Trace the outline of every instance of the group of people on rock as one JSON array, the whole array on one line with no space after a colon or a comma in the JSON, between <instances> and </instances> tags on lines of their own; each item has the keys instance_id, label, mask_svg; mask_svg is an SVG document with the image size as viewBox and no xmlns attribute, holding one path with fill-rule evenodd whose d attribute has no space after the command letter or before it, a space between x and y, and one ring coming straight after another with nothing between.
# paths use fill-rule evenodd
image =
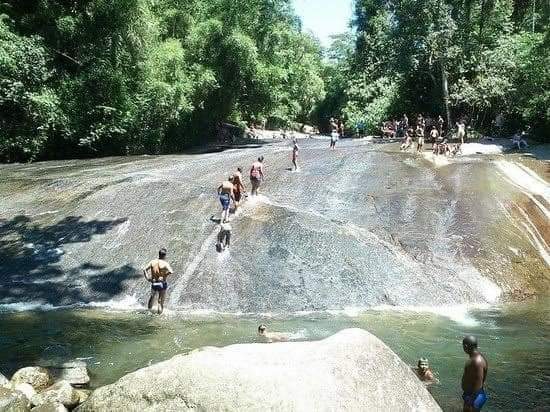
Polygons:
<instances>
[{"instance_id":1,"label":"group of people on rock","mask_svg":"<svg viewBox=\"0 0 550 412\"><path fill-rule=\"evenodd\" d=\"M422 153L426 139L429 139L432 145L431 150L434 155L449 155L453 156L460 152L461 145L463 144L466 131L465 121L459 120L456 124L457 130L456 137L458 142L455 145L450 143L448 137L445 133L445 122L440 114L436 122L431 121L432 124L428 131L426 125L426 120L422 114L418 114L415 125L411 126L408 118L405 113L402 119L398 121L387 122L383 124L382 129L383 135L393 137L398 136L404 138L399 150L406 151L412 148L414 140L417 144L416 151Z\"/></svg>"}]
</instances>

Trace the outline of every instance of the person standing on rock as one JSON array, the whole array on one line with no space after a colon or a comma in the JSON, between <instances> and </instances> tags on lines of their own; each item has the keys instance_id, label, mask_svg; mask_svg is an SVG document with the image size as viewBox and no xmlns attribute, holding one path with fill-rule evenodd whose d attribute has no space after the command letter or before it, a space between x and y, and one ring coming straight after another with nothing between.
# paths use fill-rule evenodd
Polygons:
<instances>
[{"instance_id":1,"label":"person standing on rock","mask_svg":"<svg viewBox=\"0 0 550 412\"><path fill-rule=\"evenodd\" d=\"M418 125L416 129L415 134L417 138L417 152L422 152L424 143L424 129Z\"/></svg>"},{"instance_id":2,"label":"person standing on rock","mask_svg":"<svg viewBox=\"0 0 550 412\"><path fill-rule=\"evenodd\" d=\"M479 412L487 400L487 396L484 389L484 384L486 380L488 368L488 363L485 357L479 352L477 339L473 336L466 336L463 340L463 351L470 356L465 365L461 386L463 391L463 399L464 403L463 412Z\"/></svg>"},{"instance_id":3,"label":"person standing on rock","mask_svg":"<svg viewBox=\"0 0 550 412\"><path fill-rule=\"evenodd\" d=\"M330 120L331 137L330 148L335 150L335 146L338 139L338 125L336 121L332 118Z\"/></svg>"},{"instance_id":4,"label":"person standing on rock","mask_svg":"<svg viewBox=\"0 0 550 412\"><path fill-rule=\"evenodd\" d=\"M222 208L222 214L220 220L220 224L229 220L229 216L231 200L235 201L235 191L233 181L233 176L230 176L227 181L222 182L218 188L218 194Z\"/></svg>"},{"instance_id":5,"label":"person standing on rock","mask_svg":"<svg viewBox=\"0 0 550 412\"><path fill-rule=\"evenodd\" d=\"M151 311L154 303L155 296L158 295L158 302L157 313L160 314L163 312L165 297L167 289L167 277L174 273L170 265L166 260L167 249L163 248L159 250L159 257L150 261L143 271L145 277L151 284L151 294L148 303L148 309Z\"/></svg>"},{"instance_id":6,"label":"person standing on rock","mask_svg":"<svg viewBox=\"0 0 550 412\"><path fill-rule=\"evenodd\" d=\"M292 163L295 171L298 171L297 160L299 148L297 144L297 140L295 138L293 142L293 146Z\"/></svg>"},{"instance_id":7,"label":"person standing on rock","mask_svg":"<svg viewBox=\"0 0 550 412\"><path fill-rule=\"evenodd\" d=\"M260 186L264 179L263 166L264 157L260 156L257 161L252 164L250 171L251 193L252 196L256 196L258 194L258 190Z\"/></svg>"},{"instance_id":8,"label":"person standing on rock","mask_svg":"<svg viewBox=\"0 0 550 412\"><path fill-rule=\"evenodd\" d=\"M246 188L244 187L242 173L242 168L238 167L236 172L234 173L233 178L234 191L235 203L235 211L236 211L241 202L242 198L242 197L246 192Z\"/></svg>"},{"instance_id":9,"label":"person standing on rock","mask_svg":"<svg viewBox=\"0 0 550 412\"><path fill-rule=\"evenodd\" d=\"M456 123L458 129L457 132L457 139L459 140L460 144L464 144L464 139L466 132L465 127L466 129L465 122L462 120L460 120L460 121Z\"/></svg>"}]
</instances>

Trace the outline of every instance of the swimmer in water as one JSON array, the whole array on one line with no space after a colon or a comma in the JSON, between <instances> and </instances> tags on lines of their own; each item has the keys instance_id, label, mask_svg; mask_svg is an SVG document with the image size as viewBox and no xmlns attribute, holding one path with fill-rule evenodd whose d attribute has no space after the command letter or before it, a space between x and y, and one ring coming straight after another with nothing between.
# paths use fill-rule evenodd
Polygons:
<instances>
[{"instance_id":1,"label":"swimmer in water","mask_svg":"<svg viewBox=\"0 0 550 412\"><path fill-rule=\"evenodd\" d=\"M162 248L159 252L159 257L150 261L143 271L145 277L151 284L151 294L148 303L148 309L151 310L153 306L155 296L158 295L158 302L157 313L160 314L163 312L164 302L167 289L167 277L174 273L169 263L165 260L167 252L165 248Z\"/></svg>"},{"instance_id":2,"label":"swimmer in water","mask_svg":"<svg viewBox=\"0 0 550 412\"><path fill-rule=\"evenodd\" d=\"M267 326L263 324L261 324L258 328L258 334L263 338L264 338L267 343L280 342L285 342L289 340L288 336L284 334L280 333L271 332L267 332Z\"/></svg>"},{"instance_id":3,"label":"swimmer in water","mask_svg":"<svg viewBox=\"0 0 550 412\"><path fill-rule=\"evenodd\" d=\"M226 222L224 223L222 222L220 226L220 230L218 234L217 239L216 250L221 253L222 252L226 249L229 248L230 244L231 234L232 228L230 224Z\"/></svg>"},{"instance_id":4,"label":"swimmer in water","mask_svg":"<svg viewBox=\"0 0 550 412\"><path fill-rule=\"evenodd\" d=\"M479 352L477 339L473 336L466 336L463 340L463 351L470 356L465 365L464 372L462 378L463 402L464 400L463 412L479 412L487 400L487 396L484 389L484 385L486 380L488 368L488 363L485 357Z\"/></svg>"},{"instance_id":5,"label":"swimmer in water","mask_svg":"<svg viewBox=\"0 0 550 412\"><path fill-rule=\"evenodd\" d=\"M233 183L233 176L230 176L227 181L222 182L218 189L218 193L221 205L222 205L222 213L220 221L222 223L229 220L230 205L232 200L235 201L234 191L235 191Z\"/></svg>"},{"instance_id":6,"label":"swimmer in water","mask_svg":"<svg viewBox=\"0 0 550 412\"><path fill-rule=\"evenodd\" d=\"M264 179L263 166L264 157L260 156L257 161L252 164L250 171L250 179L252 188L251 193L252 196L256 196L258 194L258 190L260 186Z\"/></svg>"},{"instance_id":7,"label":"swimmer in water","mask_svg":"<svg viewBox=\"0 0 550 412\"><path fill-rule=\"evenodd\" d=\"M427 385L432 384L436 382L436 380L431 369L429 368L429 364L427 359L425 358L421 358L418 362L418 366L415 370L415 372L419 379Z\"/></svg>"},{"instance_id":8,"label":"swimmer in water","mask_svg":"<svg viewBox=\"0 0 550 412\"><path fill-rule=\"evenodd\" d=\"M294 138L293 147L292 161L294 168L294 170L297 171L298 169L297 160L299 148L297 144L297 140L295 139Z\"/></svg>"},{"instance_id":9,"label":"swimmer in water","mask_svg":"<svg viewBox=\"0 0 550 412\"><path fill-rule=\"evenodd\" d=\"M244 187L242 173L242 168L238 167L236 172L234 173L233 178L234 191L235 205L235 212L239 206L242 200L243 195L246 193L246 188Z\"/></svg>"}]
</instances>

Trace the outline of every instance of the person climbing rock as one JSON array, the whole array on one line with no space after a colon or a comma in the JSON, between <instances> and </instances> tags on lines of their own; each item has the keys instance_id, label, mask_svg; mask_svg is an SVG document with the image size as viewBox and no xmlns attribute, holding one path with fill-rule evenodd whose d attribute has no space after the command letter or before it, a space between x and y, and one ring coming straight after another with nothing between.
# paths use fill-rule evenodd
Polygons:
<instances>
[{"instance_id":1,"label":"person climbing rock","mask_svg":"<svg viewBox=\"0 0 550 412\"><path fill-rule=\"evenodd\" d=\"M233 176L230 176L227 181L221 183L217 190L221 205L222 205L222 212L220 220L221 224L222 223L229 220L229 216L231 200L235 201L235 197L234 192L235 190L233 182Z\"/></svg>"},{"instance_id":2,"label":"person climbing rock","mask_svg":"<svg viewBox=\"0 0 550 412\"><path fill-rule=\"evenodd\" d=\"M420 380L426 384L431 384L435 382L435 378L431 369L430 369L428 360L425 358L421 358L418 362L417 369L416 367L415 372Z\"/></svg>"},{"instance_id":3,"label":"person climbing rock","mask_svg":"<svg viewBox=\"0 0 550 412\"><path fill-rule=\"evenodd\" d=\"M478 349L478 344L477 339L473 336L466 336L463 340L463 351L470 356L465 365L461 386L463 391L463 402L464 400L463 412L469 412L480 411L487 400L487 396L484 389L484 385L486 380L488 369L488 362Z\"/></svg>"},{"instance_id":4,"label":"person climbing rock","mask_svg":"<svg viewBox=\"0 0 550 412\"><path fill-rule=\"evenodd\" d=\"M160 314L163 312L165 297L168 285L167 284L167 277L174 273L170 265L166 260L167 249L163 248L159 250L158 259L154 259L150 261L143 271L145 277L151 284L151 294L148 303L148 309L152 310L155 298L158 294L157 313Z\"/></svg>"},{"instance_id":5,"label":"person climbing rock","mask_svg":"<svg viewBox=\"0 0 550 412\"><path fill-rule=\"evenodd\" d=\"M220 226L220 230L217 237L216 250L220 253L222 252L230 246L231 233L232 229L231 225L227 222L222 222Z\"/></svg>"},{"instance_id":6,"label":"person climbing rock","mask_svg":"<svg viewBox=\"0 0 550 412\"><path fill-rule=\"evenodd\" d=\"M263 324L261 324L258 328L258 333L267 343L280 342L288 341L289 339L287 335L286 334L271 332L267 332L267 326Z\"/></svg>"},{"instance_id":7,"label":"person climbing rock","mask_svg":"<svg viewBox=\"0 0 550 412\"><path fill-rule=\"evenodd\" d=\"M255 197L258 193L258 190L260 186L264 179L263 166L264 157L260 156L257 161L252 164L250 171L250 180L252 188L251 189L251 195Z\"/></svg>"}]
</instances>

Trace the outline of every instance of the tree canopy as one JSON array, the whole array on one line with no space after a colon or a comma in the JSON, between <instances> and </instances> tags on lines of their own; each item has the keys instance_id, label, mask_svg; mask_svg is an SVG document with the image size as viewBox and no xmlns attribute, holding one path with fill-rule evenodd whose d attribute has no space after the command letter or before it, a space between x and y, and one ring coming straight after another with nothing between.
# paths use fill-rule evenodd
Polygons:
<instances>
[{"instance_id":1,"label":"tree canopy","mask_svg":"<svg viewBox=\"0 0 550 412\"><path fill-rule=\"evenodd\" d=\"M219 121L243 122L276 116L284 122L306 120L315 104L324 97L320 44L313 37L303 32L289 0L37 0L0 2L0 160L13 161L83 156L173 152L212 137Z\"/></svg>"}]
</instances>

